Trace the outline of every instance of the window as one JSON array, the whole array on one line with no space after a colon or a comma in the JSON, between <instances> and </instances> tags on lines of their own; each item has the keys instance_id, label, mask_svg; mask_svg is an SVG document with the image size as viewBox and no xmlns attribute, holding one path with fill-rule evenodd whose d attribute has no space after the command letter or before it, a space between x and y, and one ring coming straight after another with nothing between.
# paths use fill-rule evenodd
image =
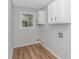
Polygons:
<instances>
[{"instance_id":1,"label":"window","mask_svg":"<svg viewBox=\"0 0 79 59\"><path fill-rule=\"evenodd\" d=\"M34 13L30 13L22 12L21 15L21 24L22 28L34 28L35 24L35 17Z\"/></svg>"}]
</instances>

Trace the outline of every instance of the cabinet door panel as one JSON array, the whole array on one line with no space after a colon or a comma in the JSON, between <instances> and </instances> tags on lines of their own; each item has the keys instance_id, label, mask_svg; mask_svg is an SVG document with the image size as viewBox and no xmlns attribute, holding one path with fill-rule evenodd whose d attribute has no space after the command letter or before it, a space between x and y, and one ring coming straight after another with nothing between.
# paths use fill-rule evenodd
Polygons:
<instances>
[{"instance_id":1,"label":"cabinet door panel","mask_svg":"<svg viewBox=\"0 0 79 59\"><path fill-rule=\"evenodd\" d=\"M52 17L52 4L51 2L48 6L48 21L50 24Z\"/></svg>"},{"instance_id":2,"label":"cabinet door panel","mask_svg":"<svg viewBox=\"0 0 79 59\"><path fill-rule=\"evenodd\" d=\"M57 20L55 21L61 21L65 20L65 0L56 0L56 16Z\"/></svg>"},{"instance_id":3,"label":"cabinet door panel","mask_svg":"<svg viewBox=\"0 0 79 59\"><path fill-rule=\"evenodd\" d=\"M71 17L71 0L66 0L65 3L65 15L67 18L68 19L72 18Z\"/></svg>"},{"instance_id":4,"label":"cabinet door panel","mask_svg":"<svg viewBox=\"0 0 79 59\"><path fill-rule=\"evenodd\" d=\"M40 10L38 13L38 24L45 24L45 11Z\"/></svg>"},{"instance_id":5,"label":"cabinet door panel","mask_svg":"<svg viewBox=\"0 0 79 59\"><path fill-rule=\"evenodd\" d=\"M48 22L54 22L55 21L56 13L56 2L55 1L51 3L48 5Z\"/></svg>"},{"instance_id":6,"label":"cabinet door panel","mask_svg":"<svg viewBox=\"0 0 79 59\"><path fill-rule=\"evenodd\" d=\"M56 20L56 1L54 1L52 7L52 14L53 22L57 21Z\"/></svg>"}]
</instances>

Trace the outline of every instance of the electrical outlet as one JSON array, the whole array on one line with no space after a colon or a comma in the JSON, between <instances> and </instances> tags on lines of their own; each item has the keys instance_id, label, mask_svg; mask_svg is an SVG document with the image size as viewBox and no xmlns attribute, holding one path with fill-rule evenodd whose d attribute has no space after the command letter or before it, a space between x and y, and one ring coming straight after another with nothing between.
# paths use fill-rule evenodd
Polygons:
<instances>
[{"instance_id":1,"label":"electrical outlet","mask_svg":"<svg viewBox=\"0 0 79 59\"><path fill-rule=\"evenodd\" d=\"M59 38L63 38L63 33L59 32L58 35Z\"/></svg>"}]
</instances>

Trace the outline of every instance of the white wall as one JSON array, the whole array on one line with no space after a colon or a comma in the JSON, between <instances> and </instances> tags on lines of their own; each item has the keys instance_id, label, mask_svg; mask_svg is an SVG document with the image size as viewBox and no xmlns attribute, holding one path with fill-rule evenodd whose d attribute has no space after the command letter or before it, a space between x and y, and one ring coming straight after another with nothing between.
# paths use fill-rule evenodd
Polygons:
<instances>
[{"instance_id":1,"label":"white wall","mask_svg":"<svg viewBox=\"0 0 79 59\"><path fill-rule=\"evenodd\" d=\"M36 27L33 29L22 29L20 25L20 12L35 12L33 13L37 14L37 10L29 8L26 8L18 6L14 6L13 14L14 12L13 19L14 17L13 22L13 47L18 47L19 46L26 45L26 44L35 42L38 37L39 39L39 30L38 26L34 26ZM37 20L37 17L36 18Z\"/></svg>"},{"instance_id":2,"label":"white wall","mask_svg":"<svg viewBox=\"0 0 79 59\"><path fill-rule=\"evenodd\" d=\"M41 37L40 35L41 42L42 40L46 46L57 55L62 59L72 59L70 58L71 48L71 37L70 39L71 35L71 32L70 34L71 30L71 25L69 24L59 24L55 25L51 24L53 25L48 25L47 20L48 19L47 16L47 7L44 7L46 8L42 8L46 11L46 24L44 25L40 25L40 29L41 35L40 33ZM58 35L59 32L63 33L63 38L59 38Z\"/></svg>"},{"instance_id":3,"label":"white wall","mask_svg":"<svg viewBox=\"0 0 79 59\"><path fill-rule=\"evenodd\" d=\"M12 0L8 0L8 59L11 59L12 51L12 42L13 32L12 28L13 30L12 24L13 26L12 22L13 18L12 20L12 15L13 9Z\"/></svg>"}]
</instances>

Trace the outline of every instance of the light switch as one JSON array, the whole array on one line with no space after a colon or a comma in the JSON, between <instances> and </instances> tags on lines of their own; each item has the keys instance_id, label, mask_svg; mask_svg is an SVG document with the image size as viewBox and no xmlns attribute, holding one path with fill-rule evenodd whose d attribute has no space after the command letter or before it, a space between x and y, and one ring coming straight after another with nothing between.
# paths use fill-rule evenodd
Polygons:
<instances>
[{"instance_id":1,"label":"light switch","mask_svg":"<svg viewBox=\"0 0 79 59\"><path fill-rule=\"evenodd\" d=\"M59 38L63 38L63 33L59 32L58 35Z\"/></svg>"}]
</instances>

